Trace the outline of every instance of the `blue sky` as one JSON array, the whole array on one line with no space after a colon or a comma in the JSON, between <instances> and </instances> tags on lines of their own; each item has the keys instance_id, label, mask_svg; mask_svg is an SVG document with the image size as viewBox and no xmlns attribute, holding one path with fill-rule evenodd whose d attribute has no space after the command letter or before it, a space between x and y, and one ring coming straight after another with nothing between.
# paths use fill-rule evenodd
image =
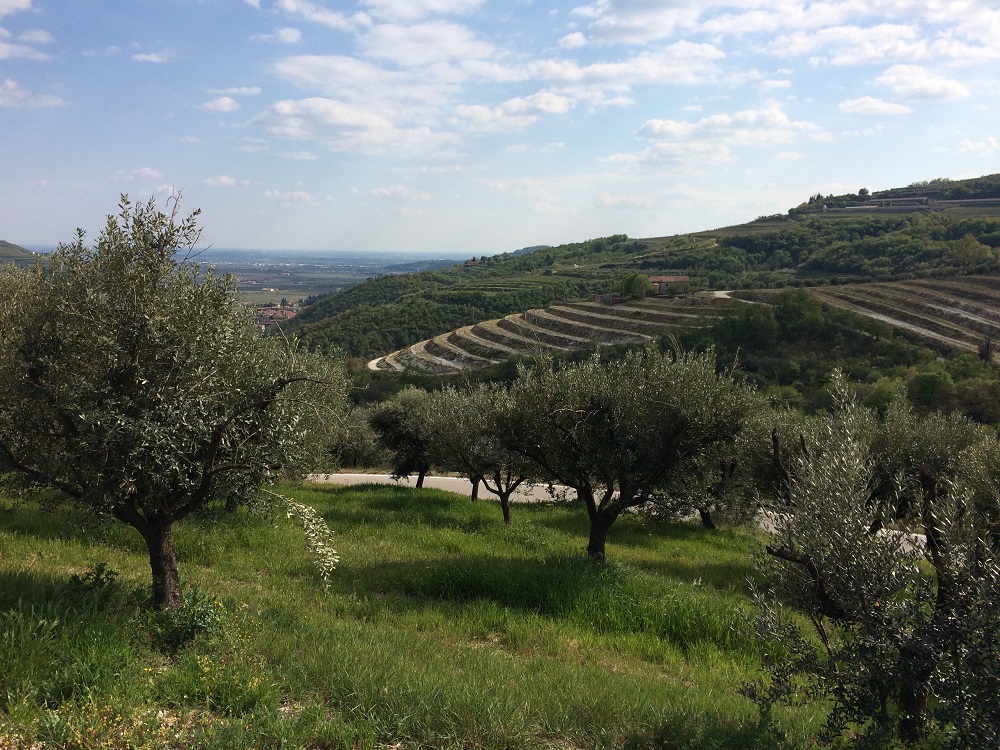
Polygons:
<instances>
[{"instance_id":1,"label":"blue sky","mask_svg":"<svg viewBox=\"0 0 1000 750\"><path fill-rule=\"evenodd\" d=\"M78 225L94 236L122 193L162 201L181 190L185 209L201 208L205 242L215 247L386 250L489 254L535 244L558 244L618 233L645 238L712 228L780 212L813 194L887 188L938 177L963 178L1000 171L1000 7L995 0L506 0L0 0L0 239L28 245L68 241Z\"/></svg>"}]
</instances>

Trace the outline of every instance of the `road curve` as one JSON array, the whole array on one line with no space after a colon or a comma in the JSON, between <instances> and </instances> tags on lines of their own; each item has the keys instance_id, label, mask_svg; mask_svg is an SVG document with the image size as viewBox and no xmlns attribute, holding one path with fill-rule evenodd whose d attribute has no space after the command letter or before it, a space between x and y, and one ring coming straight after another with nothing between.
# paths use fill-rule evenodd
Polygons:
<instances>
[{"instance_id":1,"label":"road curve","mask_svg":"<svg viewBox=\"0 0 1000 750\"><path fill-rule=\"evenodd\" d=\"M330 474L312 474L307 477L307 481L335 485L382 484L411 487L415 486L416 478L412 476L395 479L388 474L366 473L332 473ZM424 481L424 487L448 491L469 496L471 492L471 483L468 479L457 477L434 476L428 475ZM547 484L521 485L511 497L511 502L545 502L554 499ZM497 497L481 486L479 494L479 499L486 500ZM569 498L573 497L572 491L565 487L555 486L553 490L557 493L568 493Z\"/></svg>"}]
</instances>

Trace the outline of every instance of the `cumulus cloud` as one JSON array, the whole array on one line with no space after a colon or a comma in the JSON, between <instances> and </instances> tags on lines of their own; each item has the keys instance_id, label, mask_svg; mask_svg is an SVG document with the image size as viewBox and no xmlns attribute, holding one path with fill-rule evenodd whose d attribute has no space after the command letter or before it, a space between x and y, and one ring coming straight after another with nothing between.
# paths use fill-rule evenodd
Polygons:
<instances>
[{"instance_id":1,"label":"cumulus cloud","mask_svg":"<svg viewBox=\"0 0 1000 750\"><path fill-rule=\"evenodd\" d=\"M27 44L48 44L54 42L53 36L47 31L40 29L29 29L19 34L17 38L20 41Z\"/></svg>"},{"instance_id":2,"label":"cumulus cloud","mask_svg":"<svg viewBox=\"0 0 1000 750\"><path fill-rule=\"evenodd\" d=\"M425 202L430 200L431 196L428 192L411 189L403 185L396 184L391 186L376 188L371 191L372 196L380 199L389 200L413 202Z\"/></svg>"},{"instance_id":3,"label":"cumulus cloud","mask_svg":"<svg viewBox=\"0 0 1000 750\"><path fill-rule=\"evenodd\" d=\"M4 40L11 38L11 33L0 27L0 60L11 59L45 60L50 59L48 55L37 50L23 43L15 43ZM23 42L27 41L22 34L19 39Z\"/></svg>"},{"instance_id":4,"label":"cumulus cloud","mask_svg":"<svg viewBox=\"0 0 1000 750\"><path fill-rule=\"evenodd\" d=\"M558 42L558 47L565 49L573 49L584 46L588 43L584 34L580 32L573 32L562 37Z\"/></svg>"},{"instance_id":5,"label":"cumulus cloud","mask_svg":"<svg viewBox=\"0 0 1000 750\"><path fill-rule=\"evenodd\" d=\"M291 160L300 161L314 161L320 158L312 152L299 150L300 151L282 151L278 153L279 157Z\"/></svg>"},{"instance_id":6,"label":"cumulus cloud","mask_svg":"<svg viewBox=\"0 0 1000 750\"><path fill-rule=\"evenodd\" d=\"M803 121L792 121L777 105L757 110L749 109L730 114L711 115L695 122L668 120L649 120L636 133L640 137L656 141L672 141L713 139L745 144L783 143L793 139L798 134L818 131L817 125Z\"/></svg>"},{"instance_id":7,"label":"cumulus cloud","mask_svg":"<svg viewBox=\"0 0 1000 750\"><path fill-rule=\"evenodd\" d=\"M254 41L274 42L286 44L295 44L301 41L302 34L299 29L292 27L283 27L270 34L256 34L251 37Z\"/></svg>"},{"instance_id":8,"label":"cumulus cloud","mask_svg":"<svg viewBox=\"0 0 1000 750\"><path fill-rule=\"evenodd\" d=\"M361 4L369 10L372 15L380 19L396 22L412 22L430 15L457 15L468 14L483 4L483 0L362 0Z\"/></svg>"},{"instance_id":9,"label":"cumulus cloud","mask_svg":"<svg viewBox=\"0 0 1000 750\"><path fill-rule=\"evenodd\" d=\"M290 15L340 31L351 31L370 24L371 20L367 15L362 13L349 16L339 12L330 10L319 4L306 0L279 0L276 4L279 9Z\"/></svg>"},{"instance_id":10,"label":"cumulus cloud","mask_svg":"<svg viewBox=\"0 0 1000 750\"><path fill-rule=\"evenodd\" d=\"M26 109L61 106L65 104L64 100L57 96L34 93L21 88L18 83L11 79L5 79L0 85L0 108Z\"/></svg>"},{"instance_id":11,"label":"cumulus cloud","mask_svg":"<svg viewBox=\"0 0 1000 750\"><path fill-rule=\"evenodd\" d=\"M200 106L204 109L216 112L232 112L240 109L240 104L229 96L224 96L205 102Z\"/></svg>"},{"instance_id":12,"label":"cumulus cloud","mask_svg":"<svg viewBox=\"0 0 1000 750\"><path fill-rule=\"evenodd\" d=\"M604 163L615 166L634 167L653 164L671 164L679 166L698 166L724 163L735 160L733 149L739 146L767 146L787 143L802 135L813 137L821 134L817 125L808 122L791 120L776 104L762 109L748 109L729 114L712 115L696 121L683 121L660 119L650 120L643 124L636 133L637 137L649 141L651 145L640 152L615 154L605 158Z\"/></svg>"},{"instance_id":13,"label":"cumulus cloud","mask_svg":"<svg viewBox=\"0 0 1000 750\"><path fill-rule=\"evenodd\" d=\"M17 12L31 10L32 6L31 0L0 0L0 17Z\"/></svg>"},{"instance_id":14,"label":"cumulus cloud","mask_svg":"<svg viewBox=\"0 0 1000 750\"><path fill-rule=\"evenodd\" d=\"M588 28L592 37L600 41L614 43L643 44L673 36L678 29L695 26L700 14L698 4L679 2L664 3L604 0L598 0L594 3L575 8L571 13L589 20Z\"/></svg>"},{"instance_id":15,"label":"cumulus cloud","mask_svg":"<svg viewBox=\"0 0 1000 750\"><path fill-rule=\"evenodd\" d=\"M651 197L647 195L634 195L612 194L605 192L598 195L595 204L602 208L619 209L649 209L655 207L655 200Z\"/></svg>"},{"instance_id":16,"label":"cumulus cloud","mask_svg":"<svg viewBox=\"0 0 1000 750\"><path fill-rule=\"evenodd\" d=\"M210 89L208 93L223 96L233 96L237 95L244 96L249 96L261 94L261 88L256 86L251 86L249 87L232 87L220 89Z\"/></svg>"},{"instance_id":17,"label":"cumulus cloud","mask_svg":"<svg viewBox=\"0 0 1000 750\"><path fill-rule=\"evenodd\" d=\"M159 180L163 175L157 170L150 167L142 167L128 172L120 171L115 174L115 178L119 180L126 181Z\"/></svg>"},{"instance_id":18,"label":"cumulus cloud","mask_svg":"<svg viewBox=\"0 0 1000 750\"><path fill-rule=\"evenodd\" d=\"M360 37L359 43L367 54L373 58L388 60L407 66L417 66L453 60L466 60L489 57L493 51L493 46L476 38L475 34L465 26L445 21L434 21L412 25L381 24L373 27Z\"/></svg>"},{"instance_id":19,"label":"cumulus cloud","mask_svg":"<svg viewBox=\"0 0 1000 750\"><path fill-rule=\"evenodd\" d=\"M573 99L547 91L541 91L526 97L513 98L493 108L481 105L459 106L456 110L455 123L466 127L471 130L481 132L494 132L523 129L547 114L564 114L573 108Z\"/></svg>"},{"instance_id":20,"label":"cumulus cloud","mask_svg":"<svg viewBox=\"0 0 1000 750\"><path fill-rule=\"evenodd\" d=\"M211 187L233 187L237 185L237 181L232 177L224 175L204 179L204 185Z\"/></svg>"},{"instance_id":21,"label":"cumulus cloud","mask_svg":"<svg viewBox=\"0 0 1000 750\"><path fill-rule=\"evenodd\" d=\"M137 53L132 56L132 60L142 62L161 64L169 61L169 56L164 53Z\"/></svg>"},{"instance_id":22,"label":"cumulus cloud","mask_svg":"<svg viewBox=\"0 0 1000 750\"><path fill-rule=\"evenodd\" d=\"M278 76L301 87L350 104L356 108L370 111L381 117L398 122L432 123L437 121L442 110L454 100L469 77L451 66L425 68L387 69L369 62L341 55L304 55L285 58L276 64L275 71Z\"/></svg>"},{"instance_id":23,"label":"cumulus cloud","mask_svg":"<svg viewBox=\"0 0 1000 750\"><path fill-rule=\"evenodd\" d=\"M399 156L408 156L431 152L455 140L455 135L436 132L425 126L410 128L397 127L392 121L369 108L341 101L316 97L300 100L281 100L253 119L250 123L264 127L270 135L291 140L317 141L335 150L356 151L371 154L393 154Z\"/></svg>"},{"instance_id":24,"label":"cumulus cloud","mask_svg":"<svg viewBox=\"0 0 1000 750\"><path fill-rule=\"evenodd\" d=\"M889 87L896 95L906 99L931 100L955 100L968 97L971 93L967 86L962 83L916 65L896 65L891 67L876 79L876 83Z\"/></svg>"},{"instance_id":25,"label":"cumulus cloud","mask_svg":"<svg viewBox=\"0 0 1000 750\"><path fill-rule=\"evenodd\" d=\"M717 63L725 58L725 53L714 45L683 41L652 51L646 51L618 61L593 63L588 65L581 65L573 60L548 59L535 61L527 66L526 70L533 77L537 77L553 85L581 91L628 91L632 86L647 84L695 84L705 82L718 72Z\"/></svg>"},{"instance_id":26,"label":"cumulus cloud","mask_svg":"<svg viewBox=\"0 0 1000 750\"><path fill-rule=\"evenodd\" d=\"M989 136L979 141L963 140L959 147L959 153L964 154L970 154L978 156L987 157L992 156L1000 150L1000 142L996 137Z\"/></svg>"},{"instance_id":27,"label":"cumulus cloud","mask_svg":"<svg viewBox=\"0 0 1000 750\"><path fill-rule=\"evenodd\" d=\"M844 100L839 103L839 109L848 114L871 115L879 116L884 115L900 115L909 114L912 110L907 106L867 96L861 98Z\"/></svg>"},{"instance_id":28,"label":"cumulus cloud","mask_svg":"<svg viewBox=\"0 0 1000 750\"><path fill-rule=\"evenodd\" d=\"M287 204L316 204L316 198L308 192L302 191L294 191L286 192L269 190L264 193L265 197Z\"/></svg>"}]
</instances>

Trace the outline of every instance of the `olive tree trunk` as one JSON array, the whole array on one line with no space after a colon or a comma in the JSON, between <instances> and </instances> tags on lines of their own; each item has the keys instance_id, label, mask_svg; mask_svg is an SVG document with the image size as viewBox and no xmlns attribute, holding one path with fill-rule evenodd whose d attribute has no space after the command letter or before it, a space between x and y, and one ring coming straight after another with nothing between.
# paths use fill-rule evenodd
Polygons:
<instances>
[{"instance_id":1,"label":"olive tree trunk","mask_svg":"<svg viewBox=\"0 0 1000 750\"><path fill-rule=\"evenodd\" d=\"M177 562L172 540L172 521L158 521L150 524L146 530L141 532L148 549L153 585L153 596L152 601L154 609L175 609L181 607L183 600Z\"/></svg>"}]
</instances>

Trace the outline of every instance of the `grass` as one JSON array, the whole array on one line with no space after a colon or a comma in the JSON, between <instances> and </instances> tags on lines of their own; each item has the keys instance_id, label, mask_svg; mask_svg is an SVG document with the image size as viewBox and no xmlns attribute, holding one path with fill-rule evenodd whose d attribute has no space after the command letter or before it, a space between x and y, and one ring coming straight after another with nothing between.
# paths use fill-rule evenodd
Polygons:
<instances>
[{"instance_id":1,"label":"grass","mask_svg":"<svg viewBox=\"0 0 1000 750\"><path fill-rule=\"evenodd\" d=\"M513 526L504 527L498 507L444 492L379 486L340 488L305 485L281 489L322 513L335 535L342 562L325 593L295 527L283 518L217 514L185 521L174 533L189 604L173 619L147 612L141 604L150 574L139 536L121 526L84 527L82 518L67 510L46 514L26 505L0 507L0 747L151 748L155 747L462 748L775 748L805 744L817 715L786 712L764 723L739 688L757 675L759 647L747 630L750 537L730 530L712 533L684 525L653 527L625 517L612 528L608 564L598 566L583 558L587 517L576 506L517 506Z\"/></svg>"}]
</instances>

